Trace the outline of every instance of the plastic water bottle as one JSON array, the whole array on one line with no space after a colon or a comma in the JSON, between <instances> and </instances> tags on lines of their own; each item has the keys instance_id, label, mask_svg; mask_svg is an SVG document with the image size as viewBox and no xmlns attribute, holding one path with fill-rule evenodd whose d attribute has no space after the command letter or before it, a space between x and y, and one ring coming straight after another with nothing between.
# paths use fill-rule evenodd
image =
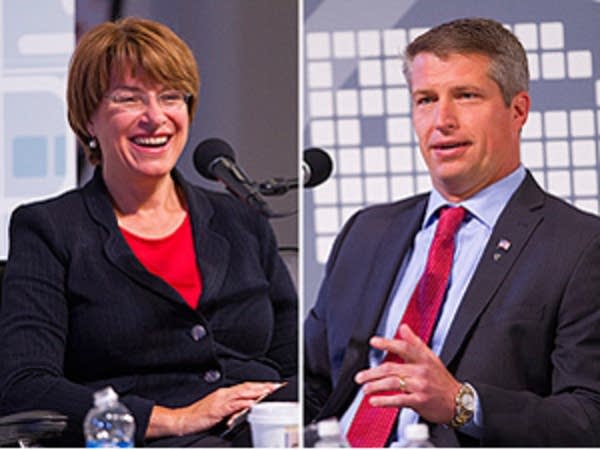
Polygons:
<instances>
[{"instance_id":1,"label":"plastic water bottle","mask_svg":"<svg viewBox=\"0 0 600 450\"><path fill-rule=\"evenodd\" d=\"M435 446L430 442L429 429L427 425L422 423L418 423L416 424L410 424L405 427L404 434L404 439L405 441L403 447L410 448L430 448Z\"/></svg>"},{"instance_id":2,"label":"plastic water bottle","mask_svg":"<svg viewBox=\"0 0 600 450\"><path fill-rule=\"evenodd\" d=\"M317 423L317 429L318 439L315 443L315 448L338 448L349 447L343 435L340 424L336 417L323 420Z\"/></svg>"},{"instance_id":3,"label":"plastic water bottle","mask_svg":"<svg viewBox=\"0 0 600 450\"><path fill-rule=\"evenodd\" d=\"M84 433L87 447L133 447L133 441L135 429L134 419L131 413L123 404L119 402L118 395L110 386L94 393L94 406L88 413L84 422Z\"/></svg>"}]
</instances>

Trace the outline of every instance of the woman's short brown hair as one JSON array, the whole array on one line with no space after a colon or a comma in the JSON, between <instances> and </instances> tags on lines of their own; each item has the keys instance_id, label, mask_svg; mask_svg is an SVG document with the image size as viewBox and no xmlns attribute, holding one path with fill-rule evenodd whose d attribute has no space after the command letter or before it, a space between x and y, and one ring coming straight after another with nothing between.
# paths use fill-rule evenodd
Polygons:
<instances>
[{"instance_id":1,"label":"woman's short brown hair","mask_svg":"<svg viewBox=\"0 0 600 450\"><path fill-rule=\"evenodd\" d=\"M136 77L136 73L141 73L148 81L191 94L188 104L188 113L191 122L196 108L200 84L200 78L195 58L188 46L168 27L151 20L130 17L114 22L105 22L93 28L82 36L72 56L69 71L67 91L68 117L70 125L85 149L89 160L93 165L101 162L100 148L89 148L90 136L87 128L92 116L109 88L112 74L118 77L125 76L124 70L131 70L131 76Z\"/></svg>"}]
</instances>

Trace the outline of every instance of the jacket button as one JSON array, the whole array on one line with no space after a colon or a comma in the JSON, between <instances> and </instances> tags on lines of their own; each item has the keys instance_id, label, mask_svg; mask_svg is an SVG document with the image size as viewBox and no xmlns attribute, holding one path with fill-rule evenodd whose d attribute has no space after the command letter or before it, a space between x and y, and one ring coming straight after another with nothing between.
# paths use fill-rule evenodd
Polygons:
<instances>
[{"instance_id":1,"label":"jacket button","mask_svg":"<svg viewBox=\"0 0 600 450\"><path fill-rule=\"evenodd\" d=\"M221 373L217 370L210 370L206 372L205 371L203 378L207 383L213 383L217 381L221 378Z\"/></svg>"},{"instance_id":2,"label":"jacket button","mask_svg":"<svg viewBox=\"0 0 600 450\"><path fill-rule=\"evenodd\" d=\"M198 341L204 337L206 336L207 332L206 333L206 328L203 326L198 324L198 325L193 326L190 332L191 336L194 341Z\"/></svg>"}]
</instances>

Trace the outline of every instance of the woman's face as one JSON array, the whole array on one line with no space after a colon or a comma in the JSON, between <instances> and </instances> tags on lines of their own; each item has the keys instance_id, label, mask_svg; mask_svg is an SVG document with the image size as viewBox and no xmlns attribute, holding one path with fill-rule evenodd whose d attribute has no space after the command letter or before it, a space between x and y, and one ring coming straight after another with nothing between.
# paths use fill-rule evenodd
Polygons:
<instances>
[{"instance_id":1,"label":"woman's face","mask_svg":"<svg viewBox=\"0 0 600 450\"><path fill-rule=\"evenodd\" d=\"M147 82L144 76L134 78L130 75L131 71L124 71L129 74L121 78L112 77L110 86L98 108L92 116L87 131L98 140L102 155L102 168L105 181L144 182L151 179L168 176L182 152L188 136L189 120L186 94L177 90Z\"/></svg>"}]
</instances>

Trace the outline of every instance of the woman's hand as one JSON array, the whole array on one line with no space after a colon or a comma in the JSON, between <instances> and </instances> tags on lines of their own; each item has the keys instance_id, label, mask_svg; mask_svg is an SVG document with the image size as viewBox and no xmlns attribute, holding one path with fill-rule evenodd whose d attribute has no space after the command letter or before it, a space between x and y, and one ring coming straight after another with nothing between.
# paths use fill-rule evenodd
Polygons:
<instances>
[{"instance_id":1,"label":"woman's hand","mask_svg":"<svg viewBox=\"0 0 600 450\"><path fill-rule=\"evenodd\" d=\"M209 429L231 415L251 406L260 398L276 390L280 385L279 383L265 382L247 382L225 388L220 388L192 404L185 407L173 409L157 406L153 408L145 438L155 438L163 436L182 435L203 431Z\"/></svg>"}]
</instances>

